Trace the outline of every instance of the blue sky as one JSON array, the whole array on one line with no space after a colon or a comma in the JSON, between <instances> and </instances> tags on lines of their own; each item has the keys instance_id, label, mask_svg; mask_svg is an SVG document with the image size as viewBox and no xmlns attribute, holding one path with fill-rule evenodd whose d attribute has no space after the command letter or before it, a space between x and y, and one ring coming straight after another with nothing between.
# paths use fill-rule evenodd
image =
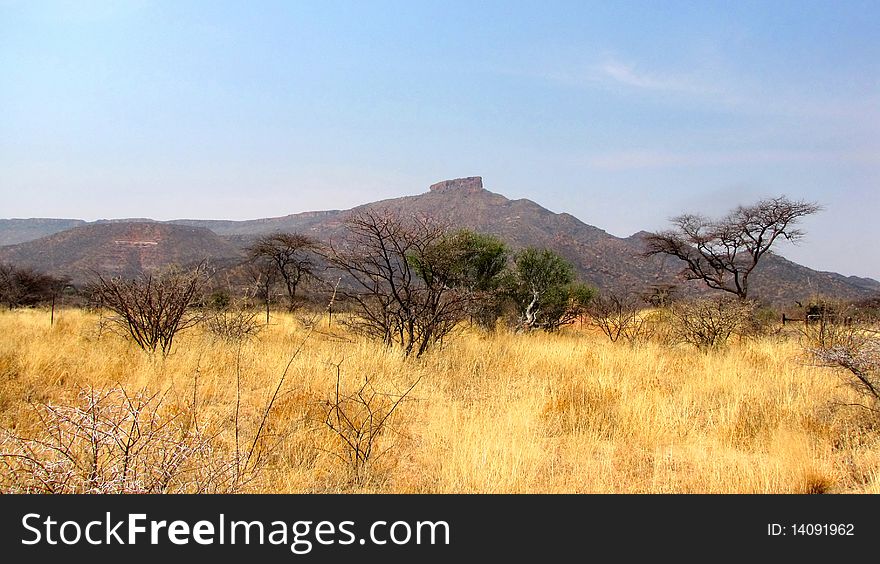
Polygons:
<instances>
[{"instance_id":1,"label":"blue sky","mask_svg":"<svg viewBox=\"0 0 880 564\"><path fill-rule=\"evenodd\" d=\"M123 217L244 219L351 206L383 198L420 193L435 181L463 176L483 175L485 187L513 198L530 198L556 212L566 211L617 236L666 227L669 217L688 210L717 215L736 205L779 194L818 201L827 209L804 222L809 236L799 247L779 247L781 254L814 268L880 278L880 245L875 244L880 189L880 2L189 2L45 2L0 0L0 217Z\"/></svg>"}]
</instances>

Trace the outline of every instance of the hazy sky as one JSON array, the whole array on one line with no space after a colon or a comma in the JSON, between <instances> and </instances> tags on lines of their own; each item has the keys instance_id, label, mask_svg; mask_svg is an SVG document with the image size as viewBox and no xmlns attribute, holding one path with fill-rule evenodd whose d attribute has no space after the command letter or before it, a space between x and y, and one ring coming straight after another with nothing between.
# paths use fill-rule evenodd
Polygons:
<instances>
[{"instance_id":1,"label":"hazy sky","mask_svg":"<svg viewBox=\"0 0 880 564\"><path fill-rule=\"evenodd\" d=\"M786 256L811 267L880 278L880 249L875 225L880 199L880 1L863 2L481 2L191 2L50 2L0 0L0 217L58 217L92 219L122 217L244 219L351 206L378 199L421 193L438 180L481 174L486 188L513 198L527 197L556 212L564 211L619 236L666 227L668 217L688 210L714 214L765 196L782 194L822 202L827 210L805 222L809 237L799 246L778 248Z\"/></svg>"}]
</instances>

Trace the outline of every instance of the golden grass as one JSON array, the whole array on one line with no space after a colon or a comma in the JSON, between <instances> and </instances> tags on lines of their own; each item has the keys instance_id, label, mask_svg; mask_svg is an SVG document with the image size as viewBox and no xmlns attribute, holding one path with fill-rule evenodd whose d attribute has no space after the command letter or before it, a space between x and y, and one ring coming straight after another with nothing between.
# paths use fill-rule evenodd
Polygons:
<instances>
[{"instance_id":1,"label":"golden grass","mask_svg":"<svg viewBox=\"0 0 880 564\"><path fill-rule=\"evenodd\" d=\"M269 421L269 435L279 440L267 468L249 492L325 492L352 491L425 493L579 492L584 493L771 493L880 492L880 444L877 420L858 408L840 405L857 401L838 373L804 363L796 339L748 340L708 353L649 342L635 345L612 343L589 329L569 329L560 334L482 334L466 328L420 360L404 359L398 353L350 334L325 320L311 336L292 316L276 315L271 325L254 339L239 346L216 339L198 328L180 334L169 358L144 353L119 335L101 328L98 315L72 309L57 313L54 327L43 310L0 312L0 425L26 435L36 423L29 402L72 402L79 386L165 389L174 404L191 408L194 397L199 415L213 426L223 447L232 449L237 376L241 378L241 430L244 444L254 434L269 399L294 350L306 339L301 351L293 360ZM378 390L398 394L418 378L420 382L392 418L381 438L366 481L354 482L340 458L342 443L323 423L336 382L337 364L347 391L368 376Z\"/></svg>"}]
</instances>

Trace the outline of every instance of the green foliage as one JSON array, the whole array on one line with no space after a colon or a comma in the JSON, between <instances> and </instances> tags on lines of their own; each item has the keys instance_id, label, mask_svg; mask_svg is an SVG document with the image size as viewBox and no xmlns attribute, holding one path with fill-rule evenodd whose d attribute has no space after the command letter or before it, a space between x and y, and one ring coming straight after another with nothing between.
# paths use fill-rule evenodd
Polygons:
<instances>
[{"instance_id":1,"label":"green foliage","mask_svg":"<svg viewBox=\"0 0 880 564\"><path fill-rule=\"evenodd\" d=\"M553 251L545 249L526 248L515 256L515 275L523 290L529 293L536 292L543 294L570 283L574 282L574 270L571 264Z\"/></svg>"},{"instance_id":2,"label":"green foliage","mask_svg":"<svg viewBox=\"0 0 880 564\"><path fill-rule=\"evenodd\" d=\"M439 282L451 288L467 294L469 303L470 320L487 329L493 328L501 313L503 296L500 291L504 283L509 252L504 242L492 235L482 234L463 229L445 235L422 252L408 256L408 261L418 275L428 284Z\"/></svg>"},{"instance_id":3,"label":"green foliage","mask_svg":"<svg viewBox=\"0 0 880 564\"><path fill-rule=\"evenodd\" d=\"M419 254L412 254L407 258L420 277L431 283L435 277L441 277L447 286L475 291L493 291L499 287L502 274L506 266L508 251L506 245L496 237L463 229L446 235Z\"/></svg>"},{"instance_id":4,"label":"green foliage","mask_svg":"<svg viewBox=\"0 0 880 564\"><path fill-rule=\"evenodd\" d=\"M225 289L217 289L208 296L207 303L208 307L217 310L224 310L228 309L232 302L229 292Z\"/></svg>"},{"instance_id":5,"label":"green foliage","mask_svg":"<svg viewBox=\"0 0 880 564\"><path fill-rule=\"evenodd\" d=\"M551 250L528 248L517 254L514 260L514 267L508 280L507 294L515 304L518 312L518 324L521 329L541 329L552 331L572 322L585 313L586 308L595 295L595 289L587 285L575 282L574 268L569 262Z\"/></svg>"}]
</instances>

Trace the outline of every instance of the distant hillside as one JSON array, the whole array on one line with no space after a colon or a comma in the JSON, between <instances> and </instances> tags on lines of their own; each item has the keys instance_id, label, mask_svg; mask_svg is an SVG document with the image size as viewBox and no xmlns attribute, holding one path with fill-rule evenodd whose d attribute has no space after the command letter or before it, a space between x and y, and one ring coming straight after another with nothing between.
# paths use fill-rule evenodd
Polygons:
<instances>
[{"instance_id":1,"label":"distant hillside","mask_svg":"<svg viewBox=\"0 0 880 564\"><path fill-rule=\"evenodd\" d=\"M316 226L320 227L325 222L344 213L338 210L307 212L280 217L241 221L221 220L196 220L184 219L168 221L170 224L191 226L208 228L219 235L226 236L236 236L242 238L279 231L314 231Z\"/></svg>"},{"instance_id":2,"label":"distant hillside","mask_svg":"<svg viewBox=\"0 0 880 564\"><path fill-rule=\"evenodd\" d=\"M0 260L31 267L55 274L70 276L75 284L87 281L94 272L116 275L131 276L161 268L171 264L190 265L207 258L222 260L241 258L243 254L240 249L208 229L153 222L105 222L85 225L14 246L0 248Z\"/></svg>"},{"instance_id":3,"label":"distant hillside","mask_svg":"<svg viewBox=\"0 0 880 564\"><path fill-rule=\"evenodd\" d=\"M240 247L252 237L275 231L298 231L310 234L324 241L341 236L345 218L353 211L365 209L388 209L406 216L430 216L453 227L462 227L499 236L516 249L528 246L552 248L571 261L584 281L603 289L640 292L652 285L677 285L679 293L689 294L707 292L707 288L696 282L684 283L676 277L682 266L673 259L660 257L644 258L643 231L626 238L616 237L567 213L554 213L527 199L512 200L484 189L480 176L445 181L432 185L426 193L370 203L353 209L301 213L281 217L244 221L178 220L162 223L112 223L92 224L31 242L0 250L0 260L23 262L49 270L68 269L83 271L85 264L124 273L174 262L192 262L206 256L227 259L241 256ZM778 304L788 304L819 294L848 299L861 299L880 293L880 283L870 278L846 277L835 273L815 271L778 256L767 256L753 276L753 296ZM128 247L118 241L156 241L155 245ZM138 234L114 234L96 229L138 229Z\"/></svg>"},{"instance_id":4,"label":"distant hillside","mask_svg":"<svg viewBox=\"0 0 880 564\"><path fill-rule=\"evenodd\" d=\"M87 223L83 220L68 219L29 218L31 219L0 219L0 246L20 243L33 240L78 226Z\"/></svg>"}]
</instances>

